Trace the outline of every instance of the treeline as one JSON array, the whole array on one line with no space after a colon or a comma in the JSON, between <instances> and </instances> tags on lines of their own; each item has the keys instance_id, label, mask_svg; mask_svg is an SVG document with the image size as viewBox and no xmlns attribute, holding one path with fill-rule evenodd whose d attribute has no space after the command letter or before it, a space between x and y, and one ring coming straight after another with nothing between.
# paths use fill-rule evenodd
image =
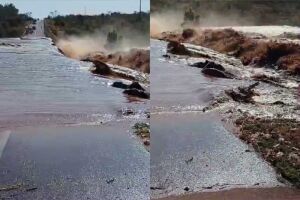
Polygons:
<instances>
[{"instance_id":1,"label":"treeline","mask_svg":"<svg viewBox=\"0 0 300 200\"><path fill-rule=\"evenodd\" d=\"M0 3L0 37L18 37L22 36L25 31L26 25L31 21L33 21L33 18L26 14L19 14L19 10L12 4L1 5Z\"/></svg>"},{"instance_id":2,"label":"treeline","mask_svg":"<svg viewBox=\"0 0 300 200\"><path fill-rule=\"evenodd\" d=\"M141 40L148 41L149 39L150 14L145 12L139 13L126 14L122 13L115 12L111 13L90 16L78 15L56 16L49 16L46 20L46 25L56 37L63 37L72 35L77 36L86 35L96 33L102 33L108 36L108 39L120 38L122 37L124 38L128 36L132 37L136 35L138 37L142 37Z\"/></svg>"},{"instance_id":3,"label":"treeline","mask_svg":"<svg viewBox=\"0 0 300 200\"><path fill-rule=\"evenodd\" d=\"M167 10L182 10L186 13L191 8L199 17L203 19L212 13L216 13L225 17L229 15L234 16L245 19L243 22L247 23L247 19L250 25L268 25L272 24L277 25L287 25L300 26L300 15L298 14L300 9L300 1L294 0L179 0L175 1L171 0L151 0L151 12L163 12Z\"/></svg>"}]
</instances>

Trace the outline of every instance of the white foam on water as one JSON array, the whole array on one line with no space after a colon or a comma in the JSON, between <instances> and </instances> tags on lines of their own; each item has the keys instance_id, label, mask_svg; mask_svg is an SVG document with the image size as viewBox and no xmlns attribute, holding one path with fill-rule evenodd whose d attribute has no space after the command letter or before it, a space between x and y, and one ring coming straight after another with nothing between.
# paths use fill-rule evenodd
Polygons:
<instances>
[{"instance_id":1,"label":"white foam on water","mask_svg":"<svg viewBox=\"0 0 300 200\"><path fill-rule=\"evenodd\" d=\"M283 26L241 26L223 27L204 27L207 28L215 29L226 28L231 28L237 31L239 31L249 33L255 33L264 35L269 37L273 37L278 36L284 33L289 33L300 34L300 27L290 26L286 26L287 25Z\"/></svg>"},{"instance_id":2,"label":"white foam on water","mask_svg":"<svg viewBox=\"0 0 300 200\"><path fill-rule=\"evenodd\" d=\"M287 33L289 33L300 34L300 27L284 26L243 26L239 27L231 27L235 30L245 32L249 32L261 34L266 36L273 37L278 36L286 32Z\"/></svg>"},{"instance_id":3,"label":"white foam on water","mask_svg":"<svg viewBox=\"0 0 300 200\"><path fill-rule=\"evenodd\" d=\"M11 133L11 131L9 130L1 132L0 133L0 159L1 159L3 152L8 140Z\"/></svg>"}]
</instances>

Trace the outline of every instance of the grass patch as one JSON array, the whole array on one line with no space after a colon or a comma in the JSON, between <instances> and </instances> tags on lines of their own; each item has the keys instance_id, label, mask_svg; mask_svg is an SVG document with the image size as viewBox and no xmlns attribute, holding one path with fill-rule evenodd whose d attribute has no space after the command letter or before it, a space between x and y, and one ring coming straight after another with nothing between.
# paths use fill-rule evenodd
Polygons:
<instances>
[{"instance_id":1,"label":"grass patch","mask_svg":"<svg viewBox=\"0 0 300 200\"><path fill-rule=\"evenodd\" d=\"M136 123L133 128L134 130L134 132L135 134L143 139L144 138L150 138L150 127L148 123Z\"/></svg>"},{"instance_id":2,"label":"grass patch","mask_svg":"<svg viewBox=\"0 0 300 200\"><path fill-rule=\"evenodd\" d=\"M149 123L146 123L140 122L138 123L137 123L133 126L134 132L143 142L144 145L148 147L150 146L150 127ZM149 151L149 148L146 149Z\"/></svg>"},{"instance_id":3,"label":"grass patch","mask_svg":"<svg viewBox=\"0 0 300 200\"><path fill-rule=\"evenodd\" d=\"M250 144L252 144L256 151L258 151L262 156L265 159L273 165L277 171L279 173L286 179L296 186L296 187L300 188L300 123L293 119L265 119L245 117L236 120L236 125L240 127L240 131L238 134L240 138Z\"/></svg>"}]
</instances>

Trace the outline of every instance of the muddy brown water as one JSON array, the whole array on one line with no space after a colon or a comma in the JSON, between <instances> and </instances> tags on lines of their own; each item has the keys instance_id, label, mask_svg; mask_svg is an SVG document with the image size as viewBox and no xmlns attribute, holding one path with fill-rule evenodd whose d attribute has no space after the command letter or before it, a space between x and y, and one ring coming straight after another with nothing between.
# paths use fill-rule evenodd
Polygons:
<instances>
[{"instance_id":1,"label":"muddy brown water","mask_svg":"<svg viewBox=\"0 0 300 200\"><path fill-rule=\"evenodd\" d=\"M4 42L19 46L0 46L0 67L1 71L0 88L0 128L13 128L18 127L51 124L80 124L113 120L117 117L118 111L126 108L130 108L142 113L146 108L147 101L137 102L129 102L128 98L122 94L122 90L109 86L114 81L101 77L95 76L89 72L90 64L67 58L59 53L55 47L51 45L51 41L47 39L37 38L24 40L16 39L0 39L0 43Z\"/></svg>"}]
</instances>

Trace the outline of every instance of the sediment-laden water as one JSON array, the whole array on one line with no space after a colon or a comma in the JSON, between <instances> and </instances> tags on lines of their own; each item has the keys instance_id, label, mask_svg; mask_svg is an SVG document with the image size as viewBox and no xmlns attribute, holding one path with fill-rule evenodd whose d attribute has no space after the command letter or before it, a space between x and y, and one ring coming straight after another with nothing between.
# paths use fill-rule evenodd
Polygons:
<instances>
[{"instance_id":1,"label":"sediment-laden water","mask_svg":"<svg viewBox=\"0 0 300 200\"><path fill-rule=\"evenodd\" d=\"M59 53L49 38L37 37L38 33L23 39L0 39L0 178L0 198L27 199L127 199L148 199L149 193L149 153L138 138L133 135L131 128L136 122L147 119L145 112L148 108L148 100L132 101L122 93L121 89L110 87L114 80L93 75L89 70L91 63L82 62L68 58Z\"/></svg>"},{"instance_id":2,"label":"sediment-laden water","mask_svg":"<svg viewBox=\"0 0 300 200\"><path fill-rule=\"evenodd\" d=\"M53 124L86 123L94 122L98 123L116 118L120 110L128 108L132 108L138 112L145 109L145 102L141 102L129 103L128 99L123 95L121 90L110 87L112 80L92 75L89 71L90 64L67 58L58 52L55 46L52 47L50 39L29 39L25 40L15 39L1 39L0 44L4 42L4 45L0 45L0 66L1 70L0 87L0 125L2 128L23 126L24 125Z\"/></svg>"}]
</instances>

